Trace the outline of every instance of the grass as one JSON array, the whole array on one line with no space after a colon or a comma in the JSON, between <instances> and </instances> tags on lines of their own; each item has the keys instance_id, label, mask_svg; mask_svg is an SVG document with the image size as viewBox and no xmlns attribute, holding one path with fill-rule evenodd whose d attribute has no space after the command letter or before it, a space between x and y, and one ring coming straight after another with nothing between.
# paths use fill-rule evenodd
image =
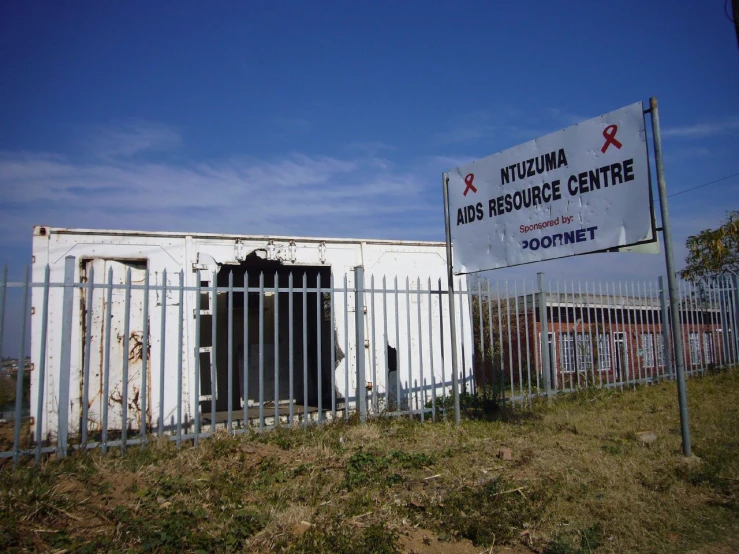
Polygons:
<instances>
[{"instance_id":1,"label":"grass","mask_svg":"<svg viewBox=\"0 0 739 554\"><path fill-rule=\"evenodd\" d=\"M459 430L449 423L422 423L407 419L381 419L366 425L341 422L304 429L287 429L235 438L222 435L178 451L170 441L157 442L145 449L131 448L126 455L93 453L46 461L41 469L26 467L0 469L0 551L257 552L311 553L478 552L493 547L495 552L546 552L550 554L584 554L592 552L685 552L713 548L712 552L731 552L739 543L739 372L733 371L688 380L693 449L703 462L685 462L680 453L680 428L674 383L665 383L623 392L591 390L535 406L521 417L509 413L504 421L481 418L465 420ZM650 429L659 437L649 448L637 444L636 433ZM496 456L502 445L512 449L513 461L504 461Z\"/></svg>"}]
</instances>

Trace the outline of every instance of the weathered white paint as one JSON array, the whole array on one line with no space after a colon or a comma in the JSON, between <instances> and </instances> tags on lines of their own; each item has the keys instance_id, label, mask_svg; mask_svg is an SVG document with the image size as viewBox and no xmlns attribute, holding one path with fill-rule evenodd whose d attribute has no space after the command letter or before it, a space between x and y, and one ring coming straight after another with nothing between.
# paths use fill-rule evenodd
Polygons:
<instances>
[{"instance_id":1,"label":"weathered white paint","mask_svg":"<svg viewBox=\"0 0 739 554\"><path fill-rule=\"evenodd\" d=\"M126 269L134 263L133 282L142 284L142 262L148 266L151 284L161 284L164 269L167 273L166 334L161 337L162 300L160 291L151 291L149 298L149 339L147 419L156 427L159 412L161 341L166 343L164 374L164 418L167 426L176 418L177 401L178 279L183 270L185 285L195 287L198 278L225 265L236 264L252 251L261 250L288 266L330 266L336 287L342 287L345 273L351 289L354 285L354 267L365 266L365 286L369 289L373 275L375 288L381 288L383 275L391 289L397 276L399 289L405 289L407 278L416 291L418 278L421 282L420 324L423 335L421 353L429 400L432 358L438 394L451 386L451 374L448 302L433 294L430 312L427 286L446 288L445 243L398 241L140 232L39 227L34 228L33 249L33 282L42 284L45 265L49 263L52 283L63 283L65 256L76 257L75 282L80 282L94 265L97 284L106 279L108 267L114 267L114 283L124 283ZM84 329L83 304L93 306L93 327L90 372L90 432L98 431L103 401L99 392L102 388L104 290L97 289L90 304L82 289L75 291L71 361L70 433L78 433L81 414ZM387 340L397 351L402 388L419 385L419 317L417 293L398 295L400 345L396 343L395 294L388 294ZM60 344L63 290L57 287L50 290L43 420L44 434L53 437L57 430ZM347 334L350 348L334 371L337 391L343 396L345 371L349 372L351 398L357 383L354 294L335 293L334 321L337 343L343 352ZM364 297L367 312L364 316L365 338L371 340L373 326L376 342L365 348L366 380L373 380L373 354L376 365L374 388L382 395L387 391L381 292L374 293L374 320L370 291ZM192 420L199 397L194 390L195 311L198 303L194 292L186 292L184 301L183 376L183 417ZM134 354L129 369L129 427L137 429L140 419L141 363ZM109 428L120 428L121 417L120 404L115 402L121 391L121 352L111 355ZM39 368L42 288L33 288L32 353L33 366ZM135 349L143 328L143 291L132 295L129 354ZM117 336L123 332L123 291L114 291L111 351L122 348ZM457 368L469 378L472 361L468 302L458 302L456 318L465 317L465 335L458 340L467 352L466 368ZM31 414L37 414L38 374L32 374ZM411 408L420 407L420 396L411 400ZM274 368L265 365L265 376L274 375ZM344 303L349 305L349 321L344 318ZM433 343L429 343L428 328L432 327ZM442 320L445 356L442 360ZM235 413L242 408L234 403Z\"/></svg>"}]
</instances>

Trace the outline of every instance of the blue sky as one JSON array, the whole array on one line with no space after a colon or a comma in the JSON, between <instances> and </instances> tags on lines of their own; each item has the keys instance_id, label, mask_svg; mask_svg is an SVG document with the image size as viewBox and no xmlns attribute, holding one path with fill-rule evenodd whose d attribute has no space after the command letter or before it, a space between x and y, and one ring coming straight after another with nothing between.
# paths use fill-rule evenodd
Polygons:
<instances>
[{"instance_id":1,"label":"blue sky","mask_svg":"<svg viewBox=\"0 0 739 554\"><path fill-rule=\"evenodd\" d=\"M633 102L659 97L668 187L672 193L739 171L739 53L733 27L724 14L723 1L520 2L316 1L307 2L3 2L0 6L0 263L9 263L11 276L19 277L30 256L32 225L258 234L444 240L440 174L451 168ZM550 262L498 272L492 277L529 277L542 270L554 278L647 278L664 272L664 257L610 253ZM683 261L685 237L718 223L729 209L739 209L739 176L675 198L670 203L677 260Z\"/></svg>"}]
</instances>

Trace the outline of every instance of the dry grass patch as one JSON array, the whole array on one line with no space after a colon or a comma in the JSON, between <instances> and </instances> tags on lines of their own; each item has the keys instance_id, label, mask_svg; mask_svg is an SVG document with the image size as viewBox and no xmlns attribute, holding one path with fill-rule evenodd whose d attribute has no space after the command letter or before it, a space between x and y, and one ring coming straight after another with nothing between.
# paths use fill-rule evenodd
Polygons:
<instances>
[{"instance_id":1,"label":"dry grass patch","mask_svg":"<svg viewBox=\"0 0 739 554\"><path fill-rule=\"evenodd\" d=\"M591 390L536 406L521 417L509 412L504 421L465 421L459 430L449 423L427 423L406 419L378 419L365 426L345 422L232 437L222 434L178 451L170 441L155 442L144 449L131 448L126 455L91 453L48 462L39 470L26 467L0 471L0 551L26 551L239 552L434 552L527 551L569 554L595 552L712 552L736 543L739 526L739 376L733 371L688 381L694 450L703 463L685 463L680 455L680 438L675 386L671 382L623 392ZM636 432L651 430L659 437L649 448L637 444ZM512 449L512 461L497 456L502 446Z\"/></svg>"}]
</instances>

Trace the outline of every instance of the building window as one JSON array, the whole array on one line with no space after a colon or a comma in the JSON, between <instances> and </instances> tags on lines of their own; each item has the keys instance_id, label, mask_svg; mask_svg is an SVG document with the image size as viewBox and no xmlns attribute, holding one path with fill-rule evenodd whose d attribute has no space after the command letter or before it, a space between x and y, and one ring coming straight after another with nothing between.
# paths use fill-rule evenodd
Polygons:
<instances>
[{"instance_id":1,"label":"building window","mask_svg":"<svg viewBox=\"0 0 739 554\"><path fill-rule=\"evenodd\" d=\"M690 362L691 366L700 365L701 361L701 350L700 337L698 333L692 332L689 335L689 344Z\"/></svg>"},{"instance_id":2,"label":"building window","mask_svg":"<svg viewBox=\"0 0 739 554\"><path fill-rule=\"evenodd\" d=\"M610 334L599 334L597 340L598 369L602 371L606 371L610 369L611 365L610 342Z\"/></svg>"},{"instance_id":3,"label":"building window","mask_svg":"<svg viewBox=\"0 0 739 554\"><path fill-rule=\"evenodd\" d=\"M578 333L575 338L576 340L576 347L577 365L578 369L588 371L592 369L592 344L590 335L586 333Z\"/></svg>"},{"instance_id":4,"label":"building window","mask_svg":"<svg viewBox=\"0 0 739 554\"><path fill-rule=\"evenodd\" d=\"M661 334L657 334L656 339L657 351L656 349L657 357L657 362L658 366L664 366L665 364L664 336Z\"/></svg>"},{"instance_id":5,"label":"building window","mask_svg":"<svg viewBox=\"0 0 739 554\"><path fill-rule=\"evenodd\" d=\"M562 373L569 373L574 371L574 337L567 333L560 333L560 348L562 364Z\"/></svg>"},{"instance_id":6,"label":"building window","mask_svg":"<svg viewBox=\"0 0 739 554\"><path fill-rule=\"evenodd\" d=\"M703 339L704 352L705 364L712 364L714 360L713 359L713 345L712 334L709 332L704 332Z\"/></svg>"},{"instance_id":7,"label":"building window","mask_svg":"<svg viewBox=\"0 0 739 554\"><path fill-rule=\"evenodd\" d=\"M643 357L643 364L645 368L650 368L654 367L654 338L652 333L641 333L641 345Z\"/></svg>"}]
</instances>

